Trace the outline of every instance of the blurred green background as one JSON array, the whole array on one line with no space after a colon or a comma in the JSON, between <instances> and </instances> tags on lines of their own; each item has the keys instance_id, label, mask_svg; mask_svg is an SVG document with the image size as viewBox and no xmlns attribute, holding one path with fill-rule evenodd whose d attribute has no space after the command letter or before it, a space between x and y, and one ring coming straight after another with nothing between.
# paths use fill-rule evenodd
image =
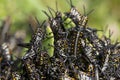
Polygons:
<instances>
[{"instance_id":1,"label":"blurred green background","mask_svg":"<svg viewBox=\"0 0 120 80\"><path fill-rule=\"evenodd\" d=\"M86 12L88 12L93 9L94 9L94 13L93 11L88 17L89 17L88 25L91 27L99 29L105 29L104 34L108 35L108 31L111 30L113 32L112 39L117 40L115 39L119 39L120 41L119 35L120 37L120 9L120 0L72 0L74 5L75 5L81 14L84 14L83 4L85 7ZM2 19L3 21L6 17L10 16L12 24L11 27L11 32L13 32L17 30L23 30L27 31L29 28L28 22L29 16L36 16L40 21L41 22L46 19L47 19L46 15L42 12L42 10L49 11L47 10L47 6L48 6L54 9L55 9L55 4L56 0L0 0L0 26L2 23ZM62 12L68 11L70 10L70 6L67 2L66 0L57 0L58 4L58 9ZM25 39L28 40L29 40L29 38ZM101 35L101 33L98 34Z\"/></svg>"}]
</instances>

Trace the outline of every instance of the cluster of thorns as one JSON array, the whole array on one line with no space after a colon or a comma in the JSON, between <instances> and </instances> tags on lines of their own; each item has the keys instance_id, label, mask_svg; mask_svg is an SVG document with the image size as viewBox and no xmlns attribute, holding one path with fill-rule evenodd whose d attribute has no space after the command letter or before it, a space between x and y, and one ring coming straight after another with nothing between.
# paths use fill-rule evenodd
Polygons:
<instances>
[{"instance_id":1,"label":"cluster of thorns","mask_svg":"<svg viewBox=\"0 0 120 80\"><path fill-rule=\"evenodd\" d=\"M29 43L20 43L17 45L28 48L25 55L21 58L16 57L15 61L12 57L12 54L10 54L9 47L5 41L1 39L0 48L0 79L3 80L113 80L120 79L120 46L118 42L112 43L110 39L110 37L103 36L103 37L104 38L100 39L97 34L98 30L96 29L91 28L87 25L88 17L87 17L90 12L87 14L81 15L76 8L72 5L72 1L70 0L70 2L71 8L69 12L61 13L63 12L56 11L49 7L48 6L49 13L45 12L47 11L42 11L48 16L48 20L44 21L41 26L37 19L35 20L38 22L38 26L31 39ZM1 38L2 36L3 38L2 34L1 32ZM55 16L52 14L55 13ZM3 29L0 30L4 30L4 27Z\"/></svg>"}]
</instances>

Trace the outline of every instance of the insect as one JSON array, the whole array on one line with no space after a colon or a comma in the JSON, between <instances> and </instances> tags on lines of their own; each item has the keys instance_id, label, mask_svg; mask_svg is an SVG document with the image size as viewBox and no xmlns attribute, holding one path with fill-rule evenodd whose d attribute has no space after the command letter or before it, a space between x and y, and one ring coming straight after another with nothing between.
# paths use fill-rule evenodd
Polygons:
<instances>
[{"instance_id":1,"label":"insect","mask_svg":"<svg viewBox=\"0 0 120 80\"><path fill-rule=\"evenodd\" d=\"M29 59L25 59L27 60L22 60L24 61L24 65L27 72L27 74L29 78L29 79L36 80L36 79L39 80L40 78L39 74L37 73L37 69L35 68L35 64L31 62L33 61Z\"/></svg>"},{"instance_id":2,"label":"insect","mask_svg":"<svg viewBox=\"0 0 120 80\"><path fill-rule=\"evenodd\" d=\"M32 58L32 56L36 55L37 51L38 53L41 47L42 48L41 44L42 46L42 41L44 37L44 33L41 27L41 26L39 27L37 28L35 33L32 35L32 40L31 38L30 43L26 44L29 46L29 49L23 58L23 59L30 58L28 57ZM24 44L19 44L21 45L26 47L26 45ZM43 21L43 24L42 25L45 23ZM39 22L38 25L39 26Z\"/></svg>"},{"instance_id":3,"label":"insect","mask_svg":"<svg viewBox=\"0 0 120 80\"><path fill-rule=\"evenodd\" d=\"M79 75L78 73L79 77L77 77L81 80L81 79L84 80L94 80L94 77L92 77L88 74L84 72L80 71L79 70Z\"/></svg>"},{"instance_id":4,"label":"insect","mask_svg":"<svg viewBox=\"0 0 120 80\"><path fill-rule=\"evenodd\" d=\"M66 57L68 56L66 56L68 53L68 40L67 42L66 38L65 38L58 40L56 43L56 49L55 53L58 55L55 55L60 57L60 58L64 60L65 59L66 61Z\"/></svg>"},{"instance_id":5,"label":"insect","mask_svg":"<svg viewBox=\"0 0 120 80\"><path fill-rule=\"evenodd\" d=\"M42 29L41 27L42 25L43 27L43 25L45 22L45 20L40 27L37 28L36 31L32 37L31 41L30 42L31 46L34 46L32 47L36 49L34 50L38 50L39 49L41 44L42 44L42 40L43 40L45 34ZM34 51L37 52L39 51ZM39 25L39 23L37 24Z\"/></svg>"},{"instance_id":6,"label":"insect","mask_svg":"<svg viewBox=\"0 0 120 80\"><path fill-rule=\"evenodd\" d=\"M65 70L64 74L62 78L62 80L75 80L75 78L70 77L68 73L68 70Z\"/></svg>"},{"instance_id":7,"label":"insect","mask_svg":"<svg viewBox=\"0 0 120 80\"><path fill-rule=\"evenodd\" d=\"M49 16L47 12L43 11L49 18L51 26L51 27L54 33L54 29L57 30L55 29L59 30L62 29L63 31L67 30L76 26L74 23L73 21L72 23L72 20L62 13L58 11L57 6L57 1L56 3L56 7L57 11L56 11L53 9L49 7L48 8L48 9L52 16L52 18ZM53 11L55 14L55 19L53 16L51 11Z\"/></svg>"},{"instance_id":8,"label":"insect","mask_svg":"<svg viewBox=\"0 0 120 80\"><path fill-rule=\"evenodd\" d=\"M75 7L72 3L72 0L69 0L71 1L67 3L69 3L71 7L70 12L68 12L66 13L67 17L71 18L75 24L80 24L82 19L82 16Z\"/></svg>"},{"instance_id":9,"label":"insect","mask_svg":"<svg viewBox=\"0 0 120 80\"><path fill-rule=\"evenodd\" d=\"M6 64L0 64L1 66L0 65L1 69L0 74L0 78L2 78L6 80L10 79L11 75L11 71L12 69L10 64L8 63L9 64L4 63Z\"/></svg>"},{"instance_id":10,"label":"insect","mask_svg":"<svg viewBox=\"0 0 120 80\"><path fill-rule=\"evenodd\" d=\"M48 46L50 45L54 46L54 35L50 27L50 25L47 25L45 31L46 31L46 35L42 42L42 49L46 48L49 55L51 58L54 54L54 47Z\"/></svg>"},{"instance_id":11,"label":"insect","mask_svg":"<svg viewBox=\"0 0 120 80\"><path fill-rule=\"evenodd\" d=\"M111 53L109 49L108 52L104 61L103 67L102 68L102 72L104 72L108 66L109 58L109 57Z\"/></svg>"},{"instance_id":12,"label":"insect","mask_svg":"<svg viewBox=\"0 0 120 80\"><path fill-rule=\"evenodd\" d=\"M50 20L49 19L50 23L50 26L53 31L55 41L54 42L55 46L54 47L57 47L58 42L62 40L59 39L64 38L68 39L66 38L68 33L67 34L67 30L72 28L76 26L75 25L70 18L66 18L68 17L66 16L58 11L59 10L55 11L51 8L48 8L49 12L52 13L51 11L53 11L55 14L56 15L54 19L52 15L52 17L51 19L47 12L44 11L44 13L48 16ZM55 48L55 52L56 50L59 51Z\"/></svg>"},{"instance_id":13,"label":"insect","mask_svg":"<svg viewBox=\"0 0 120 80\"><path fill-rule=\"evenodd\" d=\"M18 44L21 46L29 48L28 49L25 55L21 58L20 59L23 62L19 62L18 58L14 58L17 59L14 61L10 59L12 59L9 48L8 44L1 42L0 43L4 43L0 46L1 53L0 56L5 59L0 59L0 79L4 79L9 80L9 79L18 80L20 79L25 80L29 80L27 79L34 80L87 80L105 80L109 80L113 77L116 79L120 77L120 73L119 68L120 70L119 55L119 51L117 46L117 43L113 44L112 43L110 39L111 38L100 39L97 34L98 30L90 28L87 25L88 20L88 16L92 11L86 14L85 7L84 8L84 13L83 15L78 11L74 5L73 6L72 0L68 0L71 7L69 12L60 12L57 7L57 1L56 4L56 12L53 8L47 7L49 12L43 11L47 16L49 19L41 24L40 24L38 20L36 18L36 24L32 23L34 24L31 25L37 27L35 31L34 29L33 32L31 39L29 43L22 44Z\"/></svg>"},{"instance_id":14,"label":"insect","mask_svg":"<svg viewBox=\"0 0 120 80\"><path fill-rule=\"evenodd\" d=\"M70 12L68 12L66 13L67 17L71 18L73 22L77 25L81 25L78 27L86 27L88 20L88 15L92 12L94 11L92 10L88 13L86 15L85 8L86 7L82 7L84 8L84 15L80 14L80 13L73 4L72 1L73 0L71 0L67 3L69 3L71 7Z\"/></svg>"},{"instance_id":15,"label":"insect","mask_svg":"<svg viewBox=\"0 0 120 80\"><path fill-rule=\"evenodd\" d=\"M12 80L21 80L21 76L16 72L12 72Z\"/></svg>"},{"instance_id":16,"label":"insect","mask_svg":"<svg viewBox=\"0 0 120 80\"><path fill-rule=\"evenodd\" d=\"M25 43L17 44L20 46L29 48L30 51L30 49L34 51L34 53L38 53L40 50L41 48L41 50L45 48L47 49L49 53L47 53L51 56L53 56L53 54L54 48L48 45L48 44L53 45L55 44L53 44L54 42L54 36L50 27L49 24L48 25L46 21L45 21L40 25L38 20L36 19L38 24L38 28L37 26L36 30L32 36L32 40L31 38L30 43ZM28 55L30 54L25 54Z\"/></svg>"},{"instance_id":17,"label":"insect","mask_svg":"<svg viewBox=\"0 0 120 80\"><path fill-rule=\"evenodd\" d=\"M65 70L65 65L63 61L61 59L57 58L52 58L52 62L51 60L52 63L49 68L49 73L50 79L57 79L57 80L61 79L62 76Z\"/></svg>"},{"instance_id":18,"label":"insect","mask_svg":"<svg viewBox=\"0 0 120 80\"><path fill-rule=\"evenodd\" d=\"M71 30L68 38L69 38L70 48L71 48L70 53L70 54L74 54L75 57L77 57L75 56L81 52L82 45L81 44L81 39L83 35L81 34L83 33L76 29L73 30Z\"/></svg>"},{"instance_id":19,"label":"insect","mask_svg":"<svg viewBox=\"0 0 120 80\"><path fill-rule=\"evenodd\" d=\"M36 61L37 65L46 65L50 63L50 57L47 52L48 51L45 51L41 50L40 53L37 54Z\"/></svg>"},{"instance_id":20,"label":"insect","mask_svg":"<svg viewBox=\"0 0 120 80\"><path fill-rule=\"evenodd\" d=\"M119 79L120 77L120 65L119 63L117 70L116 69L116 73L118 77Z\"/></svg>"},{"instance_id":21,"label":"insect","mask_svg":"<svg viewBox=\"0 0 120 80\"><path fill-rule=\"evenodd\" d=\"M11 55L9 47L7 43L3 43L1 47L1 52L3 60L8 62L11 61Z\"/></svg>"},{"instance_id":22,"label":"insect","mask_svg":"<svg viewBox=\"0 0 120 80\"><path fill-rule=\"evenodd\" d=\"M89 52L91 55L92 56L101 56L105 54L103 54L104 52L100 50L103 49L104 45L104 41L100 40L96 34L96 31L95 33L93 29L86 28L84 31L86 32L84 33L87 45L84 47L88 47L90 52ZM90 55L87 53L89 51L85 52L88 54L86 55ZM89 35L90 34L92 35ZM95 54L93 54L93 53L94 53ZM93 57L93 59L94 59L94 58ZM92 54L91 54L91 53L92 53Z\"/></svg>"}]
</instances>

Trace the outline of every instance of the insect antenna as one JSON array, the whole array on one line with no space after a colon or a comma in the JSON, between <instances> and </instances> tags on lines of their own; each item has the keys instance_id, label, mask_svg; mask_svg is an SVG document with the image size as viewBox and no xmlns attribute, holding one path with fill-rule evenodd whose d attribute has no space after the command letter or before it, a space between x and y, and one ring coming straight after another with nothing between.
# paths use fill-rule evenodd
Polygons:
<instances>
[{"instance_id":1,"label":"insect antenna","mask_svg":"<svg viewBox=\"0 0 120 80\"><path fill-rule=\"evenodd\" d=\"M102 27L103 31L103 36L104 36L108 28L108 24L104 27Z\"/></svg>"},{"instance_id":2,"label":"insect antenna","mask_svg":"<svg viewBox=\"0 0 120 80\"><path fill-rule=\"evenodd\" d=\"M103 30L99 29L101 30L93 29L93 32L103 32Z\"/></svg>"},{"instance_id":3,"label":"insect antenna","mask_svg":"<svg viewBox=\"0 0 120 80\"><path fill-rule=\"evenodd\" d=\"M37 17L35 15L35 19L38 25L39 27L40 25L40 23Z\"/></svg>"},{"instance_id":4,"label":"insect antenna","mask_svg":"<svg viewBox=\"0 0 120 80\"><path fill-rule=\"evenodd\" d=\"M32 16L30 16L29 19L29 23L30 29L32 33L32 36L34 34L36 29L37 29L38 23L39 25L41 24L37 22L39 21L38 20L36 17Z\"/></svg>"},{"instance_id":5,"label":"insect antenna","mask_svg":"<svg viewBox=\"0 0 120 80\"><path fill-rule=\"evenodd\" d=\"M34 29L31 23L29 23L30 29L32 33L33 35L34 33Z\"/></svg>"},{"instance_id":6,"label":"insect antenna","mask_svg":"<svg viewBox=\"0 0 120 80\"><path fill-rule=\"evenodd\" d=\"M58 11L57 2L56 0L56 11L52 8L49 7L49 9L53 11L56 17L57 16L58 16L60 12Z\"/></svg>"},{"instance_id":7,"label":"insect antenna","mask_svg":"<svg viewBox=\"0 0 120 80\"><path fill-rule=\"evenodd\" d=\"M83 5L84 16L85 15L86 15L85 5Z\"/></svg>"},{"instance_id":8,"label":"insect antenna","mask_svg":"<svg viewBox=\"0 0 120 80\"><path fill-rule=\"evenodd\" d=\"M44 26L49 24L45 21L47 20L44 20L41 25L41 27L43 27L44 32L43 30L44 34L43 32L44 35L44 37L45 39L47 34L45 33L47 33L46 30L47 26Z\"/></svg>"},{"instance_id":9,"label":"insect antenna","mask_svg":"<svg viewBox=\"0 0 120 80\"><path fill-rule=\"evenodd\" d=\"M53 11L55 13L57 12L52 8L50 6L49 9Z\"/></svg>"},{"instance_id":10,"label":"insect antenna","mask_svg":"<svg viewBox=\"0 0 120 80\"><path fill-rule=\"evenodd\" d=\"M41 26L41 27L45 24L46 20L44 20L40 26Z\"/></svg>"},{"instance_id":11,"label":"insect antenna","mask_svg":"<svg viewBox=\"0 0 120 80\"><path fill-rule=\"evenodd\" d=\"M86 14L85 7L83 4L84 14L82 17L82 22L81 24L85 29L88 21L88 17L87 16L94 10L92 10Z\"/></svg>"},{"instance_id":12,"label":"insect antenna","mask_svg":"<svg viewBox=\"0 0 120 80\"><path fill-rule=\"evenodd\" d=\"M16 59L13 64L13 65L18 64L20 64L17 62L19 62L23 63L23 59L15 55L12 56L16 58Z\"/></svg>"},{"instance_id":13,"label":"insect antenna","mask_svg":"<svg viewBox=\"0 0 120 80\"><path fill-rule=\"evenodd\" d=\"M52 17L53 18L54 18L53 13L52 15L51 8L48 6L47 5L48 10Z\"/></svg>"},{"instance_id":14,"label":"insect antenna","mask_svg":"<svg viewBox=\"0 0 120 80\"><path fill-rule=\"evenodd\" d=\"M109 40L113 34L113 32L111 32L110 28L109 31Z\"/></svg>"},{"instance_id":15,"label":"insect antenna","mask_svg":"<svg viewBox=\"0 0 120 80\"><path fill-rule=\"evenodd\" d=\"M86 11L85 5L83 5L84 15L85 16L87 16L91 14L94 10L95 9L90 10L87 14Z\"/></svg>"},{"instance_id":16,"label":"insect antenna","mask_svg":"<svg viewBox=\"0 0 120 80\"><path fill-rule=\"evenodd\" d=\"M26 48L30 48L31 44L30 46L30 43L18 43L17 46Z\"/></svg>"},{"instance_id":17,"label":"insect antenna","mask_svg":"<svg viewBox=\"0 0 120 80\"><path fill-rule=\"evenodd\" d=\"M92 62L90 58L89 58L85 53L82 57L88 62L92 64Z\"/></svg>"},{"instance_id":18,"label":"insect antenna","mask_svg":"<svg viewBox=\"0 0 120 80\"><path fill-rule=\"evenodd\" d=\"M83 5L84 15L85 16L87 16L91 14L94 10L95 9L90 10L87 14L86 12L85 5Z\"/></svg>"},{"instance_id":19,"label":"insect antenna","mask_svg":"<svg viewBox=\"0 0 120 80\"><path fill-rule=\"evenodd\" d=\"M40 28L44 26L44 30L45 32L46 27L43 25L45 25L46 21L45 19L40 26L37 28Z\"/></svg>"},{"instance_id":20,"label":"insect antenna","mask_svg":"<svg viewBox=\"0 0 120 80\"><path fill-rule=\"evenodd\" d=\"M46 20L43 21L42 24L39 23L39 20L36 18L36 20L38 24L38 28L42 28L44 25L46 21ZM44 29L44 30L46 30ZM46 27L45 27L46 28ZM45 32L45 31L44 31ZM44 33L43 33L44 34Z\"/></svg>"},{"instance_id":21,"label":"insect antenna","mask_svg":"<svg viewBox=\"0 0 120 80\"><path fill-rule=\"evenodd\" d=\"M72 0L68 0L70 1L66 0L67 2L70 6L72 9L74 6Z\"/></svg>"},{"instance_id":22,"label":"insect antenna","mask_svg":"<svg viewBox=\"0 0 120 80\"><path fill-rule=\"evenodd\" d=\"M44 13L50 20L51 18L46 11L42 10L43 14Z\"/></svg>"},{"instance_id":23,"label":"insect antenna","mask_svg":"<svg viewBox=\"0 0 120 80\"><path fill-rule=\"evenodd\" d=\"M70 4L72 8L73 6L72 0L70 0Z\"/></svg>"},{"instance_id":24,"label":"insect antenna","mask_svg":"<svg viewBox=\"0 0 120 80\"><path fill-rule=\"evenodd\" d=\"M58 5L57 0L56 1L56 10L58 13Z\"/></svg>"},{"instance_id":25,"label":"insect antenna","mask_svg":"<svg viewBox=\"0 0 120 80\"><path fill-rule=\"evenodd\" d=\"M87 16L91 14L94 10L93 8L92 10L91 10L86 14Z\"/></svg>"}]
</instances>

